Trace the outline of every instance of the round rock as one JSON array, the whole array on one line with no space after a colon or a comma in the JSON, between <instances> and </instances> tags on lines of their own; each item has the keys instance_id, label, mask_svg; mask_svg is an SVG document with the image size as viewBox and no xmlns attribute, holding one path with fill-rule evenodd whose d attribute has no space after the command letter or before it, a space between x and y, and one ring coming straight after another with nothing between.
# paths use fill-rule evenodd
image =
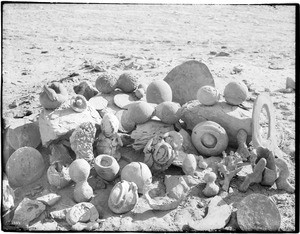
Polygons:
<instances>
[{"instance_id":1,"label":"round rock","mask_svg":"<svg viewBox=\"0 0 300 234\"><path fill-rule=\"evenodd\" d=\"M237 218L238 224L242 231L248 231L246 232L255 231L264 231L275 232L279 230L281 221L281 217L279 212L274 202L266 196L261 194L251 194L244 198L240 203L237 212Z\"/></svg>"},{"instance_id":2,"label":"round rock","mask_svg":"<svg viewBox=\"0 0 300 234\"><path fill-rule=\"evenodd\" d=\"M170 86L172 90L173 97L172 101L180 103L182 105L191 100L197 99L197 92L202 86L209 85L215 88L215 83L213 78L207 66L203 63L199 62L195 60L190 60L172 69L164 79Z\"/></svg>"},{"instance_id":3,"label":"round rock","mask_svg":"<svg viewBox=\"0 0 300 234\"><path fill-rule=\"evenodd\" d=\"M15 151L10 157L6 165L6 171L8 179L11 185L17 187L28 185L34 182L40 178L43 174L45 169L45 165L43 157L39 151L31 147L22 147Z\"/></svg>"}]
</instances>

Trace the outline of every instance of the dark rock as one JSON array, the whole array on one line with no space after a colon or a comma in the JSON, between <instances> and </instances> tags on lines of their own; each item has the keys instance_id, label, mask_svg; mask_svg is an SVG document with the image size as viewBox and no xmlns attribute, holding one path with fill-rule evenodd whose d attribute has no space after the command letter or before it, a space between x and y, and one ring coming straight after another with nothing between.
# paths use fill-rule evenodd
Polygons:
<instances>
[{"instance_id":1,"label":"dark rock","mask_svg":"<svg viewBox=\"0 0 300 234\"><path fill-rule=\"evenodd\" d=\"M197 92L202 86L209 85L215 87L214 80L207 66L203 63L199 62L195 60L191 60L177 66L170 71L164 79L170 86L172 90L173 100L171 101L180 103L182 105L191 100L197 99L196 96Z\"/></svg>"},{"instance_id":2,"label":"dark rock","mask_svg":"<svg viewBox=\"0 0 300 234\"><path fill-rule=\"evenodd\" d=\"M280 227L281 219L280 214L274 202L266 196L261 194L251 194L244 198L240 203L238 207L237 214L237 218L238 224L242 231L250 232L252 231L256 231L263 232L261 231L277 232Z\"/></svg>"}]
</instances>

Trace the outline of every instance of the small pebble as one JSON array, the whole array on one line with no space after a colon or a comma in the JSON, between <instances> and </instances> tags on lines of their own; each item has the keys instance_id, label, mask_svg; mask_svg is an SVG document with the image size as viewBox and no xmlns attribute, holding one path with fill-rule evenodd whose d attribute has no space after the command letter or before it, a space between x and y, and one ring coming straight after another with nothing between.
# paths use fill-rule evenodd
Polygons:
<instances>
[{"instance_id":1,"label":"small pebble","mask_svg":"<svg viewBox=\"0 0 300 234\"><path fill-rule=\"evenodd\" d=\"M228 53L224 52L220 52L215 55L218 57L225 57L231 55Z\"/></svg>"}]
</instances>

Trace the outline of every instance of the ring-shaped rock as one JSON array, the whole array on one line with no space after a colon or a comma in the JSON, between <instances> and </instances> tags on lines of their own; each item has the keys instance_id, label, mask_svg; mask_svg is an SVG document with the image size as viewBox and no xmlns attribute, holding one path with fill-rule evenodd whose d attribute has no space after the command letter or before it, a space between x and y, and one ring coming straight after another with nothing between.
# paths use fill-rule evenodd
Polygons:
<instances>
[{"instance_id":1,"label":"ring-shaped rock","mask_svg":"<svg viewBox=\"0 0 300 234\"><path fill-rule=\"evenodd\" d=\"M191 139L192 137L192 142L195 147L201 155L208 156L216 156L220 154L227 148L228 144L228 136L225 130L222 126L215 122L211 121L206 121L198 124L193 128Z\"/></svg>"},{"instance_id":2,"label":"ring-shaped rock","mask_svg":"<svg viewBox=\"0 0 300 234\"><path fill-rule=\"evenodd\" d=\"M259 95L255 101L253 106L252 119L252 140L254 148L263 147L268 147L271 145L277 147L275 125L275 118L272 101L271 100L269 95L265 93ZM268 122L268 134L267 139L262 139L262 137L259 130L260 130L260 115L264 107L265 109L267 114Z\"/></svg>"}]
</instances>

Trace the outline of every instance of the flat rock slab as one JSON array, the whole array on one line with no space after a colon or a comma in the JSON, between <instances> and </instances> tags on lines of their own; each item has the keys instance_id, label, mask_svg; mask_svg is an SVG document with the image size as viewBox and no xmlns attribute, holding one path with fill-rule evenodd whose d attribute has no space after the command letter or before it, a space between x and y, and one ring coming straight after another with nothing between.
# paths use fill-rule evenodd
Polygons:
<instances>
[{"instance_id":1,"label":"flat rock slab","mask_svg":"<svg viewBox=\"0 0 300 234\"><path fill-rule=\"evenodd\" d=\"M12 222L12 224L21 227L27 227L31 221L38 217L46 208L46 206L41 202L36 200L32 200L28 198L24 198L20 203L16 209L15 212Z\"/></svg>"},{"instance_id":2,"label":"flat rock slab","mask_svg":"<svg viewBox=\"0 0 300 234\"><path fill-rule=\"evenodd\" d=\"M193 221L189 222L189 227L195 230L200 231L205 231L218 230L224 228L228 222L230 218L231 214L231 208L220 196L217 196L213 197L208 206L208 212L204 219L201 220L197 222Z\"/></svg>"},{"instance_id":3,"label":"flat rock slab","mask_svg":"<svg viewBox=\"0 0 300 234\"><path fill-rule=\"evenodd\" d=\"M252 112L241 108L237 106L230 105L225 102L219 102L212 106L206 106L202 104L197 100L195 100L187 103L181 107L181 119L187 124L187 128L191 130L199 123L205 121L213 121L221 125L225 129L227 134L229 138L229 145L233 146L237 146L237 141L236 137L239 130L244 129L247 133L247 142L249 143L252 138Z\"/></svg>"},{"instance_id":4,"label":"flat rock slab","mask_svg":"<svg viewBox=\"0 0 300 234\"><path fill-rule=\"evenodd\" d=\"M51 142L73 131L81 124L85 122L89 122L100 125L102 120L98 112L88 103L86 110L80 113L74 111L69 105L65 105L55 110L48 110L44 109L40 115L39 120L39 126L42 143L44 146L48 146Z\"/></svg>"},{"instance_id":5,"label":"flat rock slab","mask_svg":"<svg viewBox=\"0 0 300 234\"><path fill-rule=\"evenodd\" d=\"M56 203L61 199L61 196L54 193L51 193L47 194L37 198L36 200L37 200L45 204L45 205L52 206Z\"/></svg>"},{"instance_id":6,"label":"flat rock slab","mask_svg":"<svg viewBox=\"0 0 300 234\"><path fill-rule=\"evenodd\" d=\"M213 78L207 66L203 63L199 62L195 60L191 60L177 66L170 71L164 79L164 81L168 83L172 89L172 93L173 97L172 101L180 103L182 105L191 100L196 100L197 91L203 86L208 85L215 87L215 83Z\"/></svg>"},{"instance_id":7,"label":"flat rock slab","mask_svg":"<svg viewBox=\"0 0 300 234\"><path fill-rule=\"evenodd\" d=\"M105 98L100 95L96 95L98 96L95 96L89 99L89 101L88 101L91 105L92 106L98 111L100 111L107 107L108 103L108 102Z\"/></svg>"},{"instance_id":8,"label":"flat rock slab","mask_svg":"<svg viewBox=\"0 0 300 234\"><path fill-rule=\"evenodd\" d=\"M264 195L260 194L251 194L244 198L240 203L238 207L237 214L237 218L238 224L242 231L250 232L253 231L263 231L276 232L279 230L281 222L281 217L279 212L275 204L271 199Z\"/></svg>"},{"instance_id":9,"label":"flat rock slab","mask_svg":"<svg viewBox=\"0 0 300 234\"><path fill-rule=\"evenodd\" d=\"M114 101L115 105L122 109L128 109L128 105L129 105L139 100L132 94L119 93L121 94L116 94L114 97Z\"/></svg>"}]
</instances>

